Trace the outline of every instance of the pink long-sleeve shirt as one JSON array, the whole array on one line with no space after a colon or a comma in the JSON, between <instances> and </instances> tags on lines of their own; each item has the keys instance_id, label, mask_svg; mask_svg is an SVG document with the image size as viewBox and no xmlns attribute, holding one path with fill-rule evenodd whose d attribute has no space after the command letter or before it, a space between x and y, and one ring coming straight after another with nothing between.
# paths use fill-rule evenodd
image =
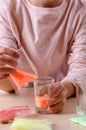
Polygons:
<instances>
[{"instance_id":1,"label":"pink long-sleeve shirt","mask_svg":"<svg viewBox=\"0 0 86 130\"><path fill-rule=\"evenodd\" d=\"M22 46L28 56L28 58L32 63L37 70L38 75L44 76L45 75L52 76L54 77L56 81L69 81L75 85L77 79L77 82L82 88L83 84L86 88L86 10L86 4L84 0L63 0L63 1L59 6L52 8L48 8L38 7L33 5L28 1L30 0L0 0L0 45L6 46L9 47L17 48Z\"/></svg>"}]
</instances>

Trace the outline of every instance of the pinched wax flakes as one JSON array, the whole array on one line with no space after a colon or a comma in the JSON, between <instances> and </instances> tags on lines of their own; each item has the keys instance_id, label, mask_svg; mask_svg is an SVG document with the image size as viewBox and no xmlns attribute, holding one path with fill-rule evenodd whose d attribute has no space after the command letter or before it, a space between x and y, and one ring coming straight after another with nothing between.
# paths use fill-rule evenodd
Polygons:
<instances>
[{"instance_id":1,"label":"pinched wax flakes","mask_svg":"<svg viewBox=\"0 0 86 130\"><path fill-rule=\"evenodd\" d=\"M18 68L15 73L11 74L10 75L11 78L14 82L17 88L20 89L25 86L28 82L31 82L37 79L37 76L34 75L23 71L22 70L18 70Z\"/></svg>"}]
</instances>

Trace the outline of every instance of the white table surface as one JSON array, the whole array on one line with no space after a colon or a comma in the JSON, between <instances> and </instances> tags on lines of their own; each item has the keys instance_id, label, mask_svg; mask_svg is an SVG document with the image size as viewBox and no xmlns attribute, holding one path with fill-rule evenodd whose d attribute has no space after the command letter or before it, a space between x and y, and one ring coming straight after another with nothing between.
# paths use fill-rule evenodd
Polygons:
<instances>
[{"instance_id":1,"label":"white table surface","mask_svg":"<svg viewBox=\"0 0 86 130\"><path fill-rule=\"evenodd\" d=\"M81 126L78 124L76 124L70 121L70 118L76 116L76 103L75 98L72 98L68 99L65 105L64 109L61 113L57 114L41 114L38 116L42 119L49 119L51 121L56 124L56 126L55 130L86 130L86 127ZM35 111L34 101L34 97L33 88L25 88L21 89L18 93L11 94L1 91L0 92L0 110L15 106L19 106L28 105L31 109L31 110ZM10 125L12 124L0 124L0 130L10 130Z\"/></svg>"}]
</instances>

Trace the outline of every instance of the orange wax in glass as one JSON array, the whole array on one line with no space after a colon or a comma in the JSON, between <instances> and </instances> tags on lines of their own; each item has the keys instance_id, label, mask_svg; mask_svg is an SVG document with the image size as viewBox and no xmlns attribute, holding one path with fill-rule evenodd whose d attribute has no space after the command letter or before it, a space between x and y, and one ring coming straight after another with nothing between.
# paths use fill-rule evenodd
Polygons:
<instances>
[{"instance_id":1,"label":"orange wax in glass","mask_svg":"<svg viewBox=\"0 0 86 130\"><path fill-rule=\"evenodd\" d=\"M44 109L48 108L47 104L48 96L36 96L36 106L39 108L43 108Z\"/></svg>"}]
</instances>

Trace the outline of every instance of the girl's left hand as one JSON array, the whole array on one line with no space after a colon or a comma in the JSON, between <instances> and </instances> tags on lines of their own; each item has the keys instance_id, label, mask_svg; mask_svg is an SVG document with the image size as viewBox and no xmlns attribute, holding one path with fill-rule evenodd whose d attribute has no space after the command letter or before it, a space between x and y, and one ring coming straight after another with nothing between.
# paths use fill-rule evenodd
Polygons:
<instances>
[{"instance_id":1,"label":"girl's left hand","mask_svg":"<svg viewBox=\"0 0 86 130\"><path fill-rule=\"evenodd\" d=\"M66 97L67 93L67 88L63 87L60 83L57 82L53 84L52 85L50 88L48 95L49 95L49 99L47 103L49 107L50 112L53 113L57 113L62 111L66 100L67 95Z\"/></svg>"}]
</instances>

